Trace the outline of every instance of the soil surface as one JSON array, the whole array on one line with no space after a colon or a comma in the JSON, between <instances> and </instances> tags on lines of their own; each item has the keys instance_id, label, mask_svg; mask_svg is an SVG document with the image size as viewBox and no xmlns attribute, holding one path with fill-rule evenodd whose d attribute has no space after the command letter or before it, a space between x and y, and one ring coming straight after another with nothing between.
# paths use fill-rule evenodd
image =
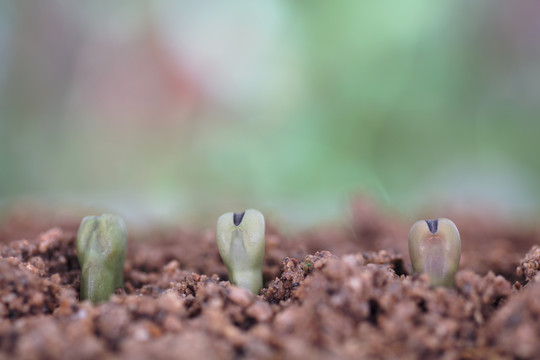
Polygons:
<instances>
[{"instance_id":1,"label":"soil surface","mask_svg":"<svg viewBox=\"0 0 540 360\"><path fill-rule=\"evenodd\" d=\"M0 359L169 359L186 358L209 359L320 359L334 358L399 359L534 359L540 355L540 247L540 229L513 226L488 218L450 216L459 228L462 239L462 256L455 289L429 288L427 276L411 276L407 244L408 231L411 224L381 212L369 201L359 201L353 206L351 227L318 229L292 236L281 234L278 227L268 225L264 269L265 286L258 296L231 285L217 251L214 229L192 234L179 229L158 230L128 235L128 251L124 270L125 284L109 301L98 305L79 301L80 271L76 254L75 238L78 222L73 219L45 219L19 211L3 215L0 232Z\"/></svg>"}]
</instances>

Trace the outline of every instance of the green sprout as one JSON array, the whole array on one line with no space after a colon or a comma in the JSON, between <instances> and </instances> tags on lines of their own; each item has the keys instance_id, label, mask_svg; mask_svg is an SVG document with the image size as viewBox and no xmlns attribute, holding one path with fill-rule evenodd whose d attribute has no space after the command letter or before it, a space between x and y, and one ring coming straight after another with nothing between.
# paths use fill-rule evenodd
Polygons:
<instances>
[{"instance_id":1,"label":"green sprout","mask_svg":"<svg viewBox=\"0 0 540 360\"><path fill-rule=\"evenodd\" d=\"M81 270L80 300L90 299L95 304L103 301L107 301L117 288L123 287L123 271L126 248L126 227L124 222L119 216L104 214L100 217L94 216L87 216L81 222L77 236L77 255Z\"/></svg>"},{"instance_id":2,"label":"green sprout","mask_svg":"<svg viewBox=\"0 0 540 360\"><path fill-rule=\"evenodd\" d=\"M455 284L455 276L459 267L461 251L461 242L460 235L456 226L451 220L444 218L432 220L422 220L415 223L411 228L408 240L409 253L414 273L424 273L428 275L432 286L440 286L453 287Z\"/></svg>"},{"instance_id":3,"label":"green sprout","mask_svg":"<svg viewBox=\"0 0 540 360\"><path fill-rule=\"evenodd\" d=\"M228 271L231 283L247 289L256 294L259 292L263 285L262 268L265 246L265 224L264 217L258 210L250 209L240 213L235 213L229 212L224 214L218 219L216 236L219 253Z\"/></svg>"}]
</instances>

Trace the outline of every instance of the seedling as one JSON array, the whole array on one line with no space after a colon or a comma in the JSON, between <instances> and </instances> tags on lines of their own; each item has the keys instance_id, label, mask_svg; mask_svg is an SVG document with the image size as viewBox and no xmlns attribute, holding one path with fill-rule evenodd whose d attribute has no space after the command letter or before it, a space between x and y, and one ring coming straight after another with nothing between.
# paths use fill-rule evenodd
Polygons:
<instances>
[{"instance_id":1,"label":"seedling","mask_svg":"<svg viewBox=\"0 0 540 360\"><path fill-rule=\"evenodd\" d=\"M440 286L453 287L455 284L455 276L459 268L461 249L461 239L456 225L450 220L445 218L431 220L422 220L415 223L411 228L408 240L409 253L411 260L414 273L426 273L430 278L430 282L432 286Z\"/></svg>"},{"instance_id":2,"label":"seedling","mask_svg":"<svg viewBox=\"0 0 540 360\"><path fill-rule=\"evenodd\" d=\"M116 288L123 287L123 271L126 247L126 227L124 222L119 216L104 214L100 217L94 216L85 217L81 222L77 236L77 255L81 270L80 300L90 299L94 303L105 301L115 292Z\"/></svg>"},{"instance_id":3,"label":"seedling","mask_svg":"<svg viewBox=\"0 0 540 360\"><path fill-rule=\"evenodd\" d=\"M224 214L218 219L216 236L217 240L218 249L222 259L227 268L231 283L247 289L256 294L261 290L263 281L262 276L262 268L265 246L265 224L264 217L258 210L250 209L240 213L235 213L229 212Z\"/></svg>"}]
</instances>

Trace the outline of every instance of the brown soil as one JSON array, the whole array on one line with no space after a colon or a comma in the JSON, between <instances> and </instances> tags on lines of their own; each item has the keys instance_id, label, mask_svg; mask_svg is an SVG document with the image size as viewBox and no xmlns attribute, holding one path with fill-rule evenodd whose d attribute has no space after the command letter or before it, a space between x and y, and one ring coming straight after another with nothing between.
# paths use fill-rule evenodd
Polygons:
<instances>
[{"instance_id":1,"label":"brown soil","mask_svg":"<svg viewBox=\"0 0 540 360\"><path fill-rule=\"evenodd\" d=\"M258 296L229 284L225 268L218 255L213 230L193 235L176 229L129 235L129 245L125 268L125 287L105 303L96 306L78 299L80 272L75 249L76 222L67 220L35 237L29 235L47 225L20 212L5 217L0 230L0 358L43 359L167 359L172 358L229 359L239 358L276 359L370 358L391 359L459 359L538 358L540 351L540 249L532 246L540 243L539 229L523 230L485 219L453 217L462 235L463 255L455 289L430 288L426 276L410 276L407 248L408 224L379 212L369 202L360 202L354 205L352 229L323 229L287 237L272 226L268 227L264 269L265 287ZM32 240L16 240L22 234Z\"/></svg>"}]
</instances>

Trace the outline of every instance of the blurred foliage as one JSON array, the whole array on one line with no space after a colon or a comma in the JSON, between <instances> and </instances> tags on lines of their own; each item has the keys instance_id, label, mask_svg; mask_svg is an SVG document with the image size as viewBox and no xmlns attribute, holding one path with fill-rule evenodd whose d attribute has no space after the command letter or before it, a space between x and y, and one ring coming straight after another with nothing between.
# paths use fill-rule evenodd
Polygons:
<instances>
[{"instance_id":1,"label":"blurred foliage","mask_svg":"<svg viewBox=\"0 0 540 360\"><path fill-rule=\"evenodd\" d=\"M307 223L344 214L353 194L369 193L390 208L406 212L435 204L456 203L469 207L487 205L512 215L538 214L540 169L537 140L540 129L540 26L534 16L540 9L535 1L512 4L501 1L458 1L366 2L347 0L338 2L234 1L224 4L166 0L113 5L105 2L73 4L55 0L39 1L26 0L0 5L0 201L23 196L105 206L173 218L192 219L250 207L271 210L294 223Z\"/></svg>"}]
</instances>

